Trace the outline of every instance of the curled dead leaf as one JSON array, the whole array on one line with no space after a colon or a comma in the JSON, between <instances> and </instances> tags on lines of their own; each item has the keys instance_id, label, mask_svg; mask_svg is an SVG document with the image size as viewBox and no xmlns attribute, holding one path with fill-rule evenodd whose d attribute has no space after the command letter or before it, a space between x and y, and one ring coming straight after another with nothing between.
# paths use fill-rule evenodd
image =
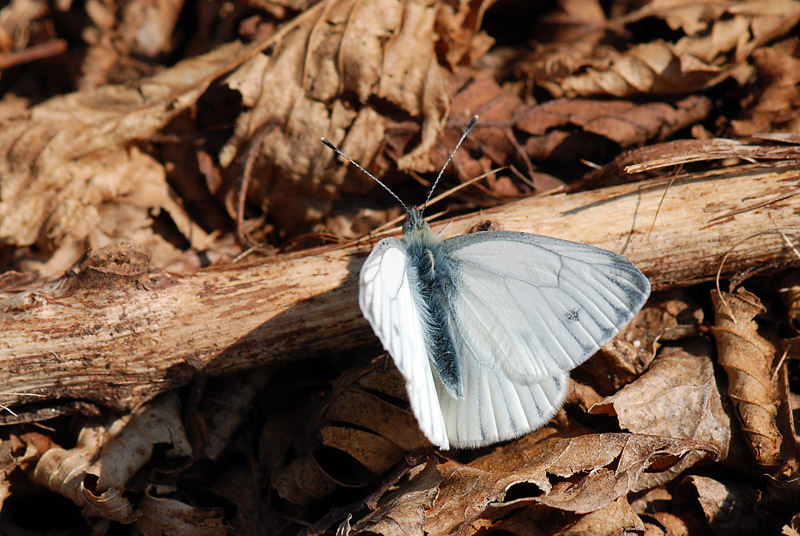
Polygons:
<instances>
[{"instance_id":1,"label":"curled dead leaf","mask_svg":"<svg viewBox=\"0 0 800 536\"><path fill-rule=\"evenodd\" d=\"M781 534L785 536L800 536L800 514L795 514L792 518L789 524L785 525L782 529Z\"/></svg>"},{"instance_id":2,"label":"curled dead leaf","mask_svg":"<svg viewBox=\"0 0 800 536\"><path fill-rule=\"evenodd\" d=\"M273 475L272 486L282 498L299 505L311 504L317 499L327 496L344 485L326 472L312 455L306 455L293 460L287 465L276 469Z\"/></svg>"},{"instance_id":3,"label":"curled dead leaf","mask_svg":"<svg viewBox=\"0 0 800 536\"><path fill-rule=\"evenodd\" d=\"M381 499L375 511L369 514L357 522L352 528L351 534L380 534L384 536L401 535L414 535L423 536L427 533L423 530L426 511L430 509L438 493L442 478L437 466L437 462L434 458L412 474L407 482L399 489L388 494Z\"/></svg>"},{"instance_id":4,"label":"curled dead leaf","mask_svg":"<svg viewBox=\"0 0 800 536\"><path fill-rule=\"evenodd\" d=\"M607 394L614 393L639 377L646 371L655 357L661 341L696 335L703 312L687 292L673 291L653 296L646 305L617 337L603 347L596 357L582 364L573 374L573 378L592 385L599 392Z\"/></svg>"},{"instance_id":5,"label":"curled dead leaf","mask_svg":"<svg viewBox=\"0 0 800 536\"><path fill-rule=\"evenodd\" d=\"M599 509L581 516L576 522L561 532L565 536L588 534L596 536L615 536L621 534L630 534L641 533L645 531L645 524L633 509L626 497L620 497Z\"/></svg>"},{"instance_id":6,"label":"curled dead leaf","mask_svg":"<svg viewBox=\"0 0 800 536\"><path fill-rule=\"evenodd\" d=\"M745 81L750 71L746 64L734 64L730 66L721 67L705 62L701 59L684 52L676 45L659 40L635 46L628 50L611 58L607 69L590 68L584 73L565 78L559 82L545 84L555 96L586 96L607 94L619 97L641 94L672 94L689 93L715 85L727 78L735 75Z\"/></svg>"},{"instance_id":7,"label":"curled dead leaf","mask_svg":"<svg viewBox=\"0 0 800 536\"><path fill-rule=\"evenodd\" d=\"M777 400L773 371L775 352L773 345L758 333L758 326L753 317L766 311L757 296L739 287L736 293L721 293L713 290L711 295L715 314L715 325L712 330L717 343L719 364L726 370L729 381L728 394L731 399L753 455L760 466L770 471L781 464L781 450L782 436L776 424Z\"/></svg>"},{"instance_id":8,"label":"curled dead leaf","mask_svg":"<svg viewBox=\"0 0 800 536\"><path fill-rule=\"evenodd\" d=\"M800 41L795 36L771 46L760 48L753 51L752 55L754 67L758 75L759 89L755 95L747 95L748 99L755 99L755 103L749 103L741 115L731 123L732 133L738 136L751 136L763 133L774 135L782 133L795 133L799 130L797 112L800 101Z\"/></svg>"},{"instance_id":9,"label":"curled dead leaf","mask_svg":"<svg viewBox=\"0 0 800 536\"><path fill-rule=\"evenodd\" d=\"M781 295L782 300L787 310L788 319L796 329L800 329L800 272L792 271L783 278L783 287Z\"/></svg>"},{"instance_id":10,"label":"curled dead leaf","mask_svg":"<svg viewBox=\"0 0 800 536\"><path fill-rule=\"evenodd\" d=\"M555 134L561 130L567 131L577 126L589 133L607 138L621 146L626 147L654 139L662 139L679 129L694 123L707 115L711 109L711 102L703 96L689 96L671 103L636 103L622 100L608 101L585 99L556 99L531 108L516 111L517 128L536 137L526 142L526 150L532 158L548 158L553 149L548 147L556 144ZM539 145L541 149L534 151Z\"/></svg>"},{"instance_id":11,"label":"curled dead leaf","mask_svg":"<svg viewBox=\"0 0 800 536\"><path fill-rule=\"evenodd\" d=\"M392 364L387 367L386 358L378 358L365 368L348 371L335 381L330 400L312 420L322 423L319 432L319 444L313 447L305 446L305 451L287 465L277 469L272 484L282 497L297 504L306 504L331 493L340 487L361 487L374 480L402 460L407 452L431 446L418 427L416 420L408 407L402 377Z\"/></svg>"},{"instance_id":12,"label":"curled dead leaf","mask_svg":"<svg viewBox=\"0 0 800 536\"><path fill-rule=\"evenodd\" d=\"M136 521L136 526L143 536L160 536L166 534L178 534L188 536L221 536L230 534L230 527L226 525L222 509L216 508L206 508L194 505L190 505L175 499L156 496L154 490L150 489L145 494L138 506L140 516Z\"/></svg>"},{"instance_id":13,"label":"curled dead leaf","mask_svg":"<svg viewBox=\"0 0 800 536\"><path fill-rule=\"evenodd\" d=\"M125 494L127 481L144 465L149 462L155 445L169 445L169 456L175 458L190 458L191 448L184 434L181 421L180 403L176 394L172 393L160 397L131 414L114 420L92 421L79 432L77 445L73 449L51 448L43 454L34 468L33 477L35 481L68 498L84 509L89 515L126 523L136 520L141 514Z\"/></svg>"},{"instance_id":14,"label":"curled dead leaf","mask_svg":"<svg viewBox=\"0 0 800 536\"><path fill-rule=\"evenodd\" d=\"M666 1L649 2L636 11L603 22L610 28L650 18L663 19L671 28L685 34L674 42L656 40L635 45L622 52L598 45L601 34L589 24L584 24L583 31L568 35L573 51L571 55L563 51L569 47L555 47L533 60L533 70L538 74L537 81L550 90L555 96L608 94L622 96L643 93L671 94L692 92L715 85L731 76L743 85L752 75L754 70L745 62L752 53L767 42L784 34L800 20L800 7L793 0L781 0L770 4L754 1L689 4ZM590 46L581 48L579 39L585 39L588 34Z\"/></svg>"},{"instance_id":15,"label":"curled dead leaf","mask_svg":"<svg viewBox=\"0 0 800 536\"><path fill-rule=\"evenodd\" d=\"M760 492L752 487L737 483L724 483L708 477L696 475L687 476L679 486L686 491L692 490L700 505L709 527L715 535L750 534L766 533L767 520L763 512L759 511L758 503Z\"/></svg>"}]
</instances>

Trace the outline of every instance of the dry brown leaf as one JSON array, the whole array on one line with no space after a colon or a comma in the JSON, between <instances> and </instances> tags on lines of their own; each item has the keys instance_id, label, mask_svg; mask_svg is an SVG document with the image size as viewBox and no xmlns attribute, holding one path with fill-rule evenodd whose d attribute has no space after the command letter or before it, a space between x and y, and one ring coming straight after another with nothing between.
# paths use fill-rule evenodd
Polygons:
<instances>
[{"instance_id":1,"label":"dry brown leaf","mask_svg":"<svg viewBox=\"0 0 800 536\"><path fill-rule=\"evenodd\" d=\"M691 439L714 446L721 461L728 457L732 433L730 417L725 413L715 378L710 345L698 343L685 349L665 348L641 377L590 409L590 413L616 415L621 428L637 433L666 437ZM651 479L651 486L663 484L708 456L704 452L691 452L669 469L653 474L643 475L644 480Z\"/></svg>"},{"instance_id":2,"label":"dry brown leaf","mask_svg":"<svg viewBox=\"0 0 800 536\"><path fill-rule=\"evenodd\" d=\"M1 511L6 499L12 495L10 477L16 471L27 470L29 464L36 462L43 453L53 446L52 439L39 432L30 432L19 436L9 433L4 433L0 443L0 509ZM5 427L4 432L11 429Z\"/></svg>"},{"instance_id":3,"label":"dry brown leaf","mask_svg":"<svg viewBox=\"0 0 800 536\"><path fill-rule=\"evenodd\" d=\"M572 96L610 95L620 97L642 94L670 95L694 92L715 85L733 75L745 82L751 71L745 63L722 67L705 62L689 54L681 53L675 46L660 40L635 46L623 53L606 60L610 65L605 69L590 68L583 74L571 76L557 82L543 83L557 98L563 95Z\"/></svg>"},{"instance_id":4,"label":"dry brown leaf","mask_svg":"<svg viewBox=\"0 0 800 536\"><path fill-rule=\"evenodd\" d=\"M51 8L45 1L17 1L5 2L0 12L0 52L4 53L24 49L36 44L41 35L32 30L36 25L47 19Z\"/></svg>"},{"instance_id":5,"label":"dry brown leaf","mask_svg":"<svg viewBox=\"0 0 800 536\"><path fill-rule=\"evenodd\" d=\"M645 530L644 524L625 497L620 497L603 507L580 517L573 525L558 532L559 536L580 536L590 534L596 536L616 536L620 534L639 533Z\"/></svg>"},{"instance_id":6,"label":"dry brown leaf","mask_svg":"<svg viewBox=\"0 0 800 536\"><path fill-rule=\"evenodd\" d=\"M185 536L221 536L230 534L230 528L224 521L225 514L221 508L207 508L189 505L175 499L155 496L155 489L149 489L137 506L139 516L135 524L143 536L161 536L167 534L173 534Z\"/></svg>"},{"instance_id":7,"label":"dry brown leaf","mask_svg":"<svg viewBox=\"0 0 800 536\"><path fill-rule=\"evenodd\" d=\"M440 467L444 479L432 508L428 511L424 528L430 534L451 534L475 520L492 517L494 509L514 497L509 506L537 503L570 512L587 513L600 509L631 491L642 491L640 478L646 471L655 472L664 470L692 451L713 452L713 448L691 440L680 440L632 434L594 434L568 438L552 437L536 442L535 437L542 437L553 431L546 428L465 465L449 462Z\"/></svg>"},{"instance_id":8,"label":"dry brown leaf","mask_svg":"<svg viewBox=\"0 0 800 536\"><path fill-rule=\"evenodd\" d=\"M567 407L576 407L584 412L588 412L589 408L604 399L592 386L584 384L578 379L571 376L564 405Z\"/></svg>"},{"instance_id":9,"label":"dry brown leaf","mask_svg":"<svg viewBox=\"0 0 800 536\"><path fill-rule=\"evenodd\" d=\"M767 533L766 527L767 523L763 513L758 511L759 491L748 485L735 483L724 483L705 476L692 475L685 478L681 483L681 489L693 488L711 530L717 536L730 536L760 534Z\"/></svg>"},{"instance_id":10,"label":"dry brown leaf","mask_svg":"<svg viewBox=\"0 0 800 536\"><path fill-rule=\"evenodd\" d=\"M591 384L598 392L608 394L614 393L640 376L650 365L661 341L675 340L679 338L698 335L703 316L702 310L686 291L676 290L669 292L663 292L651 297L646 305L617 337L603 347L594 358L586 362L573 372L572 378Z\"/></svg>"},{"instance_id":11,"label":"dry brown leaf","mask_svg":"<svg viewBox=\"0 0 800 536\"><path fill-rule=\"evenodd\" d=\"M444 57L451 68L455 68L458 64L472 65L488 51L494 44L495 40L483 31L478 31L481 25L483 15L498 0L459 0L454 6L445 2L439 3L438 8L436 26L437 33L446 46L437 45L438 49L445 49Z\"/></svg>"},{"instance_id":12,"label":"dry brown leaf","mask_svg":"<svg viewBox=\"0 0 800 536\"><path fill-rule=\"evenodd\" d=\"M434 536L423 529L426 513L431 507L438 493L442 478L434 459L423 466L419 471L412 475L409 481L399 489L383 497L380 501L376 510L357 522L352 528L351 534L379 534L383 536Z\"/></svg>"},{"instance_id":13,"label":"dry brown leaf","mask_svg":"<svg viewBox=\"0 0 800 536\"><path fill-rule=\"evenodd\" d=\"M781 534L785 536L800 536L800 514L795 514L792 518L789 524L784 526L782 530Z\"/></svg>"},{"instance_id":14,"label":"dry brown leaf","mask_svg":"<svg viewBox=\"0 0 800 536\"><path fill-rule=\"evenodd\" d=\"M224 471L215 472L212 478L204 488L216 500L210 504L224 507L231 504L235 505L235 511L226 508L219 520L225 522L228 527L228 534L239 534L243 535L260 534L266 535L277 534L285 527L285 519L275 510L264 507L262 491L266 489L263 482L264 474L254 469L245 456L236 455L232 458L233 463L226 464ZM236 450L241 449L240 436L231 443ZM174 496L185 501L182 496Z\"/></svg>"},{"instance_id":15,"label":"dry brown leaf","mask_svg":"<svg viewBox=\"0 0 800 536\"><path fill-rule=\"evenodd\" d=\"M700 0L692 2L686 2L686 0L653 0L626 17L628 21L640 20L650 17L662 18L674 30L681 30L688 35L696 35L706 31L712 22L719 19L725 12L728 3L714 0Z\"/></svg>"},{"instance_id":16,"label":"dry brown leaf","mask_svg":"<svg viewBox=\"0 0 800 536\"><path fill-rule=\"evenodd\" d=\"M766 311L757 296L739 287L736 293L720 293L714 290L711 295L715 314L715 325L712 330L717 343L719 364L725 369L729 381L728 394L734 403L741 426L747 438L749 447L759 466L771 472L782 463L780 454L782 437L776 423L777 399L772 369L775 356L775 347L760 335L754 317Z\"/></svg>"},{"instance_id":17,"label":"dry brown leaf","mask_svg":"<svg viewBox=\"0 0 800 536\"><path fill-rule=\"evenodd\" d=\"M655 139L661 139L705 117L711 109L710 100L700 96L688 96L672 104L660 103L637 104L625 101L608 101L561 99L553 100L536 107L516 112L517 128L534 136L525 144L526 152L533 158L547 157L552 150L546 148L565 141L566 131L558 141L553 130L559 127L567 129L576 125L589 133L603 136L624 147ZM543 149L534 150L537 146Z\"/></svg>"},{"instance_id":18,"label":"dry brown leaf","mask_svg":"<svg viewBox=\"0 0 800 536\"><path fill-rule=\"evenodd\" d=\"M462 67L450 77L450 87L458 88L453 97L452 116L459 117L477 113L481 119L465 142L467 147L479 147L483 156L476 160L469 151L459 151L454 157L452 168L457 171L462 182L492 171L499 166L514 166L528 180L505 190L487 178L487 186L499 197L506 196L515 197L532 191L526 185L533 185L533 190L540 192L566 186L563 181L539 171L533 162L545 160L572 162L580 158L595 160L604 158L613 145L628 146L665 138L705 118L711 109L711 100L701 96L689 96L670 103L643 103L560 99L533 106L526 105L515 90L500 86L489 72ZM446 129L431 155L433 161L443 165L461 133L459 128ZM476 196L476 202L486 204L485 196Z\"/></svg>"},{"instance_id":19,"label":"dry brown leaf","mask_svg":"<svg viewBox=\"0 0 800 536\"><path fill-rule=\"evenodd\" d=\"M218 382L210 383L204 391L202 404L197 411L198 417L202 419L206 444L202 452L209 459L216 460L220 457L223 451L229 444L238 427L242 424L254 402L263 395L263 390L273 375L274 370L270 368L261 368L256 370L235 374L221 378Z\"/></svg>"},{"instance_id":20,"label":"dry brown leaf","mask_svg":"<svg viewBox=\"0 0 800 536\"><path fill-rule=\"evenodd\" d=\"M84 73L79 85L85 89L94 88L113 80L130 68L130 61L124 61L131 56L152 58L170 51L173 45L173 32L184 4L183 0L161 1L150 1L142 0L129 2L120 8L107 3L95 0L88 0L86 14L95 25L84 29L83 36L89 45L82 67Z\"/></svg>"},{"instance_id":21,"label":"dry brown leaf","mask_svg":"<svg viewBox=\"0 0 800 536\"><path fill-rule=\"evenodd\" d=\"M291 461L288 466L278 468L273 479L274 485L282 497L297 504L304 504L329 494L342 486L352 487L363 486L401 461L407 452L429 447L430 443L424 436L408 406L403 380L392 363L385 371L386 357L375 360L365 368L349 370L334 382L333 393L319 416L313 418L313 422L322 422L319 431L320 444L302 445L300 457ZM345 455L351 464L346 475L342 474L341 461L336 464L320 462L319 449L336 452L338 461Z\"/></svg>"},{"instance_id":22,"label":"dry brown leaf","mask_svg":"<svg viewBox=\"0 0 800 536\"><path fill-rule=\"evenodd\" d=\"M681 62L688 61L693 62L699 60L711 65L720 56L729 52L745 42L751 21L744 17L733 17L731 18L721 18L712 24L710 30L701 35L695 34L684 37L676 42L674 46L675 53L681 56Z\"/></svg>"},{"instance_id":23,"label":"dry brown leaf","mask_svg":"<svg viewBox=\"0 0 800 536\"><path fill-rule=\"evenodd\" d=\"M449 94L443 69L438 63L435 50L437 3L431 0L360 2L353 0L337 0L319 4L294 21L292 27L282 31L270 55L257 55L230 75L227 80L229 86L241 93L244 105L251 109L237 118L235 135L220 152L223 167L231 165L258 130L269 124L282 125L264 136L261 148L262 163L255 168L254 176L268 178L269 182L260 183L254 201L267 204L271 215L286 230L326 216L334 199L343 192L366 189L369 180L360 177L359 182L345 183L346 167L333 172L329 164L335 156L319 142L320 135L327 137L350 156L364 165L372 163L383 143L388 119L377 112L370 103L371 99L381 99L414 118L422 118L421 141L415 149L397 161L400 168L426 171L432 168L429 153L449 113ZM355 95L357 104L341 99L349 92Z\"/></svg>"},{"instance_id":24,"label":"dry brown leaf","mask_svg":"<svg viewBox=\"0 0 800 536\"><path fill-rule=\"evenodd\" d=\"M623 429L636 433L666 437L691 439L714 446L721 461L727 457L731 436L731 419L725 412L715 378L710 345L695 342L684 349L672 347L664 348L642 376L592 408L589 413L615 415Z\"/></svg>"},{"instance_id":25,"label":"dry brown leaf","mask_svg":"<svg viewBox=\"0 0 800 536\"><path fill-rule=\"evenodd\" d=\"M796 329L800 328L800 272L794 271L790 271L783 279L783 285L781 297L787 312L788 319L794 327Z\"/></svg>"},{"instance_id":26,"label":"dry brown leaf","mask_svg":"<svg viewBox=\"0 0 800 536\"><path fill-rule=\"evenodd\" d=\"M753 69L745 62L749 55L764 43L786 34L800 19L800 5L792 0L782 0L771 3L760 0L740 2L708 2L690 3L668 0L649 3L638 10L607 22L610 28L651 17L662 18L674 29L683 31L686 35L673 43L660 40L639 44L619 53L606 47L597 46L585 51L585 57L564 60L562 52L544 54L533 61L533 71L539 74L537 82L548 88L555 96L608 94L618 96L638 94L671 94L691 92L712 86L729 77L734 77L741 85L752 76ZM584 33L592 33L591 29L585 29Z\"/></svg>"},{"instance_id":27,"label":"dry brown leaf","mask_svg":"<svg viewBox=\"0 0 800 536\"><path fill-rule=\"evenodd\" d=\"M6 120L0 130L0 154L4 155L0 168L4 185L0 193L0 240L8 244L29 245L46 236L55 251L62 247L80 254L88 247L103 247L107 242L133 238L146 241L152 246L165 241L152 234L138 232L144 226L150 227L148 211L161 209L167 212L183 235L199 250L207 246L206 233L189 218L170 193L163 165L136 148L135 143L150 139L174 117L191 106L221 71L249 52L245 46L231 44L199 57L186 60L163 72L143 80L134 87L108 86L53 98L33 108L28 118ZM75 261L75 257L48 264L46 276L56 276ZM120 210L107 210L108 206L129 206L137 215L133 217ZM136 222L132 229L128 226L131 220Z\"/></svg>"},{"instance_id":28,"label":"dry brown leaf","mask_svg":"<svg viewBox=\"0 0 800 536\"><path fill-rule=\"evenodd\" d=\"M555 536L602 535L617 536L621 534L646 534L644 521L633 510L625 497L621 497L598 510L579 516L564 516L555 511L536 505L532 505L502 517L490 528L494 532L507 533L518 536L532 536L551 535ZM459 534L471 534L474 532L464 530ZM500 516L503 509L499 509L496 515Z\"/></svg>"},{"instance_id":29,"label":"dry brown leaf","mask_svg":"<svg viewBox=\"0 0 800 536\"><path fill-rule=\"evenodd\" d=\"M312 456L308 455L292 460L288 466L278 468L274 473L271 484L281 498L298 505L307 505L322 497L327 496L343 486L343 483L337 480L326 472Z\"/></svg>"},{"instance_id":30,"label":"dry brown leaf","mask_svg":"<svg viewBox=\"0 0 800 536\"><path fill-rule=\"evenodd\" d=\"M800 438L798 438L795 417L800 397L792 391L792 386L789 381L790 369L787 365L786 360L781 359L778 366L776 386L779 403L776 424L782 436L781 455L784 464L768 476L768 487L770 496L787 504L800 504L800 448ZM800 341L790 339L784 341L783 356L791 356L793 352L793 346Z\"/></svg>"},{"instance_id":31,"label":"dry brown leaf","mask_svg":"<svg viewBox=\"0 0 800 536\"><path fill-rule=\"evenodd\" d=\"M654 331L658 325L648 323L645 319L645 315L638 314L614 339L601 348L593 362L585 364L580 371L576 373L576 377L590 378L597 379L592 384L602 392L612 392L629 383L647 368L655 355L654 340ZM602 375L599 379L598 374Z\"/></svg>"},{"instance_id":32,"label":"dry brown leaf","mask_svg":"<svg viewBox=\"0 0 800 536\"><path fill-rule=\"evenodd\" d=\"M692 531L692 525L688 525L683 518L668 512L655 512L647 514L643 517L652 519L658 525L648 524L648 531L644 533L648 536L652 535L665 536L689 536L696 533Z\"/></svg>"},{"instance_id":33,"label":"dry brown leaf","mask_svg":"<svg viewBox=\"0 0 800 536\"><path fill-rule=\"evenodd\" d=\"M796 133L800 128L800 52L800 41L796 36L769 47L759 48L752 53L753 64L758 76L759 83L752 93L745 95L744 109L740 117L731 121L732 134L738 136L750 136L760 133L775 133L779 132Z\"/></svg>"},{"instance_id":34,"label":"dry brown leaf","mask_svg":"<svg viewBox=\"0 0 800 536\"><path fill-rule=\"evenodd\" d=\"M661 292L649 301L648 306L640 316L641 322L646 326L650 326L650 331L646 336L654 338L651 344L646 345L652 348L657 342L672 341L699 336L705 317L705 312L692 293L685 289L673 289L668 291Z\"/></svg>"},{"instance_id":35,"label":"dry brown leaf","mask_svg":"<svg viewBox=\"0 0 800 536\"><path fill-rule=\"evenodd\" d=\"M780 37L793 28L800 20L800 3L795 0L752 0L741 2L732 2L727 12L736 17L742 17L748 20L750 40L742 39L737 50L737 59L741 61L751 54L754 49Z\"/></svg>"},{"instance_id":36,"label":"dry brown leaf","mask_svg":"<svg viewBox=\"0 0 800 536\"><path fill-rule=\"evenodd\" d=\"M428 442L421 433L414 417L404 402L404 407L398 407L396 403L407 399L403 380L393 363L387 364L386 357L375 359L366 369L348 372L335 382L333 396L324 411L324 419L330 422L350 424L358 428L368 430L387 439L405 451L410 451L429 446ZM389 465L394 465L399 459Z\"/></svg>"},{"instance_id":37,"label":"dry brown leaf","mask_svg":"<svg viewBox=\"0 0 800 536\"><path fill-rule=\"evenodd\" d=\"M321 429L321 438L324 445L347 453L360 463L368 470L376 474L383 473L405 455L406 451L390 441L369 432L349 427L335 426L331 425Z\"/></svg>"},{"instance_id":38,"label":"dry brown leaf","mask_svg":"<svg viewBox=\"0 0 800 536\"><path fill-rule=\"evenodd\" d=\"M155 445L169 445L168 458L191 458L191 448L184 434L180 412L180 403L176 394L171 393L158 398L134 412L115 420L95 421L89 423L79 432L77 445L73 449L52 448L43 453L33 472L33 480L68 498L85 510L89 515L127 523L134 521L140 514L125 494L127 481L143 466L149 462Z\"/></svg>"}]
</instances>

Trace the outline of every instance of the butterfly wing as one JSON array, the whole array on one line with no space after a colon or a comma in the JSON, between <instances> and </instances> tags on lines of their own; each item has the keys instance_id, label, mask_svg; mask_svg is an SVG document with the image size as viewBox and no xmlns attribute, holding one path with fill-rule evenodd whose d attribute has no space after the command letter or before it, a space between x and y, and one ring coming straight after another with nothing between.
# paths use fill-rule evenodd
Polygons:
<instances>
[{"instance_id":1,"label":"butterfly wing","mask_svg":"<svg viewBox=\"0 0 800 536\"><path fill-rule=\"evenodd\" d=\"M619 332L643 306L650 292L649 281L628 259L612 252L587 245L531 234L511 232L481 232L456 237L444 242L445 250L459 268L457 292L452 293L450 307L454 322L477 355L492 356L501 361L507 374L515 380L541 381L569 371L583 362Z\"/></svg>"},{"instance_id":2,"label":"butterfly wing","mask_svg":"<svg viewBox=\"0 0 800 536\"><path fill-rule=\"evenodd\" d=\"M546 423L563 403L569 371L584 361L623 328L644 304L650 289L648 280L632 263L620 255L590 246L531 234L506 232L484 232L465 235L445 241L443 247L457 268L457 286L447 295L448 321L461 362L464 396L457 399L440 388L440 403L452 446L479 446L519 436Z\"/></svg>"},{"instance_id":3,"label":"butterfly wing","mask_svg":"<svg viewBox=\"0 0 800 536\"><path fill-rule=\"evenodd\" d=\"M387 238L380 241L364 263L360 273L359 302L363 314L370 324L406 381L406 386L412 410L422 431L431 442L443 449L449 449L449 444L432 370L430 364L418 305L415 301L413 283L417 277L407 260L406 246L395 238Z\"/></svg>"},{"instance_id":4,"label":"butterfly wing","mask_svg":"<svg viewBox=\"0 0 800 536\"><path fill-rule=\"evenodd\" d=\"M460 398L454 397L439 385L440 404L451 447L459 448L475 448L518 437L547 423L563 404L568 384L568 373L560 374L537 383L513 381L503 370L499 361L483 360L466 350L462 367L462 381L464 396Z\"/></svg>"}]
</instances>

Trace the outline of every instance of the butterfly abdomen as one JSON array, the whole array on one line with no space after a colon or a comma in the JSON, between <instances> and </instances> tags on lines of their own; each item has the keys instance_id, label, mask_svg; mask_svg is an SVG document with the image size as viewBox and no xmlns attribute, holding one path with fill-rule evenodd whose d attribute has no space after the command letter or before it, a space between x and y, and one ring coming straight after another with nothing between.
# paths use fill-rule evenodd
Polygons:
<instances>
[{"instance_id":1,"label":"butterfly abdomen","mask_svg":"<svg viewBox=\"0 0 800 536\"><path fill-rule=\"evenodd\" d=\"M410 282L417 289L418 304L429 357L437 376L450 394L457 398L463 397L463 386L460 363L453 340L453 336L447 312L447 296L455 290L456 269L454 265L445 252L440 238L425 225L405 234L404 238L407 248Z\"/></svg>"}]
</instances>

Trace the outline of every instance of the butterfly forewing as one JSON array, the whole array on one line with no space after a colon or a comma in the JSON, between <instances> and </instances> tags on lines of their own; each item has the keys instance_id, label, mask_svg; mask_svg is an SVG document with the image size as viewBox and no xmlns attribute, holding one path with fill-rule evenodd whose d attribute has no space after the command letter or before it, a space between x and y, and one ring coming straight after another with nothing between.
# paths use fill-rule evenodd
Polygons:
<instances>
[{"instance_id":1,"label":"butterfly forewing","mask_svg":"<svg viewBox=\"0 0 800 536\"><path fill-rule=\"evenodd\" d=\"M459 269L457 291L448 296L452 316L451 325L460 326L460 335L479 361L499 361L508 377L516 382L535 383L562 375L580 364L614 336L641 308L649 293L649 282L633 264L622 256L590 246L531 234L508 232L484 232L465 235L445 241L443 246Z\"/></svg>"},{"instance_id":2,"label":"butterfly forewing","mask_svg":"<svg viewBox=\"0 0 800 536\"><path fill-rule=\"evenodd\" d=\"M361 310L406 381L406 386L412 410L422 431L431 442L443 449L450 448L426 346L423 324L414 297L411 281L417 279L408 271L414 269L408 265L405 245L399 240L388 238L380 241L367 259L360 272L359 302Z\"/></svg>"}]
</instances>

